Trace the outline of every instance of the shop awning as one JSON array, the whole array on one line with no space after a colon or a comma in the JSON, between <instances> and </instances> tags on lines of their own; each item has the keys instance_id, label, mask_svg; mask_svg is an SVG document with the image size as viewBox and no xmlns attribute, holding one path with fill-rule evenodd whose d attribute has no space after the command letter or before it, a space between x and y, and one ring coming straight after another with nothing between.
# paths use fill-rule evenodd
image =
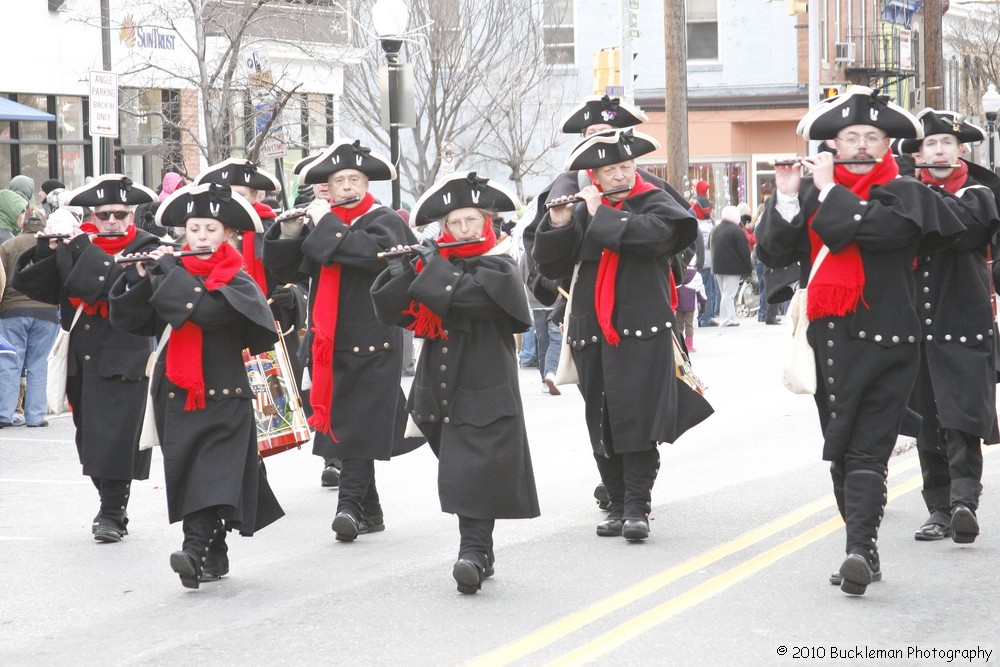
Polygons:
<instances>
[{"instance_id":1,"label":"shop awning","mask_svg":"<svg viewBox=\"0 0 1000 667\"><path fill-rule=\"evenodd\" d=\"M56 119L54 115L36 109L13 101L8 98L0 96L0 121L55 121Z\"/></svg>"}]
</instances>

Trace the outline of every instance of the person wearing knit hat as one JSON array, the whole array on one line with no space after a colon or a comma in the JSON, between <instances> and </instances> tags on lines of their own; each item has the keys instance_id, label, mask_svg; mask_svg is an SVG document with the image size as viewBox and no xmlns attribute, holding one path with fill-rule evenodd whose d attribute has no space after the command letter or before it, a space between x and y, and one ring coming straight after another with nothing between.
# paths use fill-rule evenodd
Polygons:
<instances>
[{"instance_id":1,"label":"person wearing knit hat","mask_svg":"<svg viewBox=\"0 0 1000 667\"><path fill-rule=\"evenodd\" d=\"M120 542L128 533L127 508L131 479L148 479L151 457L150 452L137 449L148 384L145 365L153 345L149 335L132 335L113 326L108 318L108 293L114 281L124 273L135 273L135 267L124 268L114 261L117 255L150 251L159 245L159 239L135 226L131 206L156 200L155 193L120 174L106 174L73 191L66 203L94 208L94 221L69 230L65 239L39 237L19 258L13 280L14 287L35 300L59 305L62 328L69 331L69 362L66 392L76 430L76 444L83 474L90 477L100 496L100 509L92 524L93 539L107 543ZM46 225L43 235L55 233Z\"/></svg>"},{"instance_id":2,"label":"person wearing knit hat","mask_svg":"<svg viewBox=\"0 0 1000 667\"><path fill-rule=\"evenodd\" d=\"M15 192L24 199L29 205L35 193L35 183L33 179L25 175L17 175L12 178L7 188Z\"/></svg>"},{"instance_id":3,"label":"person wearing knit hat","mask_svg":"<svg viewBox=\"0 0 1000 667\"><path fill-rule=\"evenodd\" d=\"M325 466L330 459L342 460L336 513L331 527L339 541L351 542L362 534L386 529L375 480L375 460L386 460L417 447L423 441L404 439L406 421L405 398L400 387L402 364L402 329L377 322L369 289L386 262L377 255L393 246L416 242L410 229L394 210L376 201L368 188L370 180L391 180L396 174L391 164L358 141L344 140L327 148L300 172L300 182L307 184L327 183L332 201L315 199L305 210L291 209L264 234L266 267L277 276L297 280L310 277L308 306L311 337L306 344L309 357L311 424L316 430L312 453L323 458Z\"/></svg>"},{"instance_id":4,"label":"person wearing knit hat","mask_svg":"<svg viewBox=\"0 0 1000 667\"><path fill-rule=\"evenodd\" d=\"M501 212L517 210L518 198L504 188L474 172L459 172L439 180L415 204L411 212L415 225L440 220L444 231L436 242L419 245L401 245L392 250L413 253L392 257L371 288L377 316L385 324L405 327L424 340L407 407L417 428L425 435L438 459L438 488L442 511L457 515L461 543L452 572L460 593L475 594L494 571L493 533L496 519L534 518L540 514L518 385L518 371L513 334L528 330L531 316L517 264L510 255L499 251L492 219ZM465 242L462 246L443 247L456 242Z\"/></svg>"},{"instance_id":5,"label":"person wearing knit hat","mask_svg":"<svg viewBox=\"0 0 1000 667\"><path fill-rule=\"evenodd\" d=\"M180 188L158 205L156 224L185 229L181 251L201 250L208 254L179 257L173 245L161 245L147 255L152 259L134 264L137 273L123 275L113 286L110 299L111 319L117 327L140 335L154 333L164 342L151 376L151 396L157 435L163 452L168 521L183 523L183 548L170 554L169 563L185 588L198 588L202 582L218 580L229 572L227 531L250 536L284 515L258 465L257 435L251 389L241 351L257 354L272 349L278 337L270 307L254 281L242 268L243 261L233 242L238 231L259 231L262 225L253 207L242 196L233 196L229 185L210 183ZM168 322L173 330L164 334Z\"/></svg>"},{"instance_id":6,"label":"person wearing knit hat","mask_svg":"<svg viewBox=\"0 0 1000 667\"><path fill-rule=\"evenodd\" d=\"M696 221L681 204L664 192L646 183L636 169L635 159L658 148L655 138L628 129L593 136L574 150L565 167L584 171L593 182L577 194L578 204L567 198L553 200L539 227L532 253L540 273L551 280L576 279L572 288L564 343L569 345L578 373L593 454L610 500L609 516L596 527L598 536L617 536L636 541L647 538L650 530L651 493L659 462L658 443L672 442L712 413L711 405L669 371L674 368L675 286L668 258L692 245L698 232Z\"/></svg>"},{"instance_id":7,"label":"person wearing knit hat","mask_svg":"<svg viewBox=\"0 0 1000 667\"><path fill-rule=\"evenodd\" d=\"M183 186L184 180L182 176L175 172L168 172L163 176L160 190L157 201L162 202L180 187Z\"/></svg>"},{"instance_id":8,"label":"person wearing knit hat","mask_svg":"<svg viewBox=\"0 0 1000 667\"><path fill-rule=\"evenodd\" d=\"M719 284L720 294L720 311L719 316L720 326L727 327L739 326L736 313L736 297L741 277L750 275L753 269L750 259L750 250L746 236L740 226L740 216L737 207L729 205L723 208L720 217L720 221L712 231L709 246L712 257L712 270Z\"/></svg>"},{"instance_id":9,"label":"person wearing knit hat","mask_svg":"<svg viewBox=\"0 0 1000 667\"><path fill-rule=\"evenodd\" d=\"M49 202L48 197L53 191L65 189L65 185L60 181L56 179L48 179L42 182L38 195L38 200L45 213L49 214L58 207L56 202Z\"/></svg>"},{"instance_id":10,"label":"person wearing knit hat","mask_svg":"<svg viewBox=\"0 0 1000 667\"><path fill-rule=\"evenodd\" d=\"M695 185L696 196L690 203L690 208L698 222L699 236L696 249L699 259L697 266L700 273L706 294L706 302L704 307L697 318L699 327L710 327L719 325L721 298L719 283L713 269L712 256L710 244L710 236L717 223L712 214L713 207L708 196L710 188L709 183L703 180L698 180Z\"/></svg>"},{"instance_id":11,"label":"person wearing knit hat","mask_svg":"<svg viewBox=\"0 0 1000 667\"><path fill-rule=\"evenodd\" d=\"M911 178L897 178L898 168L889 149L889 138L923 138L923 127L917 119L873 89L853 85L840 95L814 107L802 118L796 131L805 139L832 140L837 158L856 161L848 164L835 164L835 155L825 152L801 158L798 165L775 165L776 194L768 200L755 231L759 258L772 269L801 264L800 284L806 287L806 318L798 324L808 328L817 370L815 400L824 439L823 459L830 462L834 496L845 525L845 558L829 580L847 594L863 595L871 583L883 577L876 538L886 502L887 465L907 409L907 400L920 367L921 322L932 305L917 293L913 270L915 258L948 245L965 231L964 225L940 196Z\"/></svg>"},{"instance_id":12,"label":"person wearing knit hat","mask_svg":"<svg viewBox=\"0 0 1000 667\"><path fill-rule=\"evenodd\" d=\"M932 541L949 537L958 544L974 543L979 533L978 512L983 466L982 445L1000 442L997 422L994 319L991 286L983 265L1000 224L995 193L1000 191L1000 179L992 171L960 157L967 143L989 141L988 133L954 112L927 108L916 116L924 127L924 139L904 140L899 148L906 153L917 153L920 164L940 165L919 169L917 179L936 190L958 214L966 229L957 243L939 253L920 256L914 272L918 292L930 307L921 311L921 365L910 403L924 417L916 440L923 480L923 497L930 515L914 535L918 541Z\"/></svg>"}]
</instances>

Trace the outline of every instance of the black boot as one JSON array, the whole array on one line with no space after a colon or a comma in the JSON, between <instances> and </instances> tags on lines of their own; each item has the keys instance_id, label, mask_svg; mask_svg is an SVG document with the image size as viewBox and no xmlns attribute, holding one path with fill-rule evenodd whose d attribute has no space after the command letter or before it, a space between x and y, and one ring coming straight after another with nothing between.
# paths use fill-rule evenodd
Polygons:
<instances>
[{"instance_id":1,"label":"black boot","mask_svg":"<svg viewBox=\"0 0 1000 667\"><path fill-rule=\"evenodd\" d=\"M953 542L961 544L969 544L975 541L980 531L976 513L978 502L982 489L982 484L976 478L961 478L952 480L951 491L952 510L950 526Z\"/></svg>"},{"instance_id":2,"label":"black boot","mask_svg":"<svg viewBox=\"0 0 1000 667\"><path fill-rule=\"evenodd\" d=\"M868 470L854 470L846 473L845 478L846 549L847 555L839 570L842 578L841 590L851 595L863 595L868 585L875 580L875 573L880 571L877 547L877 533L883 514L886 497L885 473Z\"/></svg>"},{"instance_id":3,"label":"black boot","mask_svg":"<svg viewBox=\"0 0 1000 667\"><path fill-rule=\"evenodd\" d=\"M457 590L463 594L474 594L479 591L488 569L492 575L493 565L491 557L493 543L492 535L495 524L494 519L481 519L459 516L460 542L459 557L453 567L453 576L457 584Z\"/></svg>"},{"instance_id":4,"label":"black boot","mask_svg":"<svg viewBox=\"0 0 1000 667\"><path fill-rule=\"evenodd\" d=\"M358 521L358 535L385 531L383 510L381 505L374 478L373 478L369 486L366 494L361 504L361 509L362 515Z\"/></svg>"},{"instance_id":5,"label":"black boot","mask_svg":"<svg viewBox=\"0 0 1000 667\"><path fill-rule=\"evenodd\" d=\"M355 540L360 533L359 528L360 519L363 517L362 504L368 494L370 486L374 484L374 461L365 459L344 459L342 462L337 511L331 527L336 534L337 541L350 542Z\"/></svg>"},{"instance_id":6,"label":"black boot","mask_svg":"<svg viewBox=\"0 0 1000 667\"><path fill-rule=\"evenodd\" d=\"M228 546L226 542L226 529L222 520L218 518L218 525L208 549L200 578L201 582L217 581L229 573Z\"/></svg>"},{"instance_id":7,"label":"black boot","mask_svg":"<svg viewBox=\"0 0 1000 667\"><path fill-rule=\"evenodd\" d=\"M640 452L632 452L622 455L625 490L622 536L629 541L640 541L646 539L650 532L648 520L651 509L651 491L657 475L659 464L658 450L654 448Z\"/></svg>"},{"instance_id":8,"label":"black boot","mask_svg":"<svg viewBox=\"0 0 1000 667\"><path fill-rule=\"evenodd\" d=\"M325 465L321 475L321 486L329 488L339 487L341 472L341 463L340 459L334 458L326 458Z\"/></svg>"},{"instance_id":9,"label":"black boot","mask_svg":"<svg viewBox=\"0 0 1000 667\"><path fill-rule=\"evenodd\" d=\"M98 485L101 502L101 508L92 525L92 533L96 541L107 543L118 543L128 532L126 527L128 522L127 513L127 506L130 490L130 480L121 480L101 479L94 483Z\"/></svg>"},{"instance_id":10,"label":"black boot","mask_svg":"<svg viewBox=\"0 0 1000 667\"><path fill-rule=\"evenodd\" d=\"M950 503L951 489L950 485L934 488L926 488L921 491L926 505L930 513L928 518L920 528L914 533L914 539L918 541L934 541L943 539L951 535L951 520Z\"/></svg>"},{"instance_id":11,"label":"black boot","mask_svg":"<svg viewBox=\"0 0 1000 667\"><path fill-rule=\"evenodd\" d=\"M182 585L187 588L198 589L200 578L211 542L220 529L220 525L215 508L211 507L196 511L183 517L184 540L182 550L174 552L170 555L170 566L179 575Z\"/></svg>"},{"instance_id":12,"label":"black boot","mask_svg":"<svg viewBox=\"0 0 1000 667\"><path fill-rule=\"evenodd\" d=\"M623 465L621 455L612 454L608 457L595 454L595 458L602 480L602 484L609 500L609 512L605 520L598 524L596 530L598 536L621 536L622 532L625 496L625 487Z\"/></svg>"}]
</instances>

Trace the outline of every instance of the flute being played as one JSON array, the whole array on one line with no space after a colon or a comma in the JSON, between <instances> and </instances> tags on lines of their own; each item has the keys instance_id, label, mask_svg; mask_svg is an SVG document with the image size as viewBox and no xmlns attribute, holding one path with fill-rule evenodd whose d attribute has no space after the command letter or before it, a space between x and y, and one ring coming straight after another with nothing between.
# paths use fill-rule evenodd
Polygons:
<instances>
[{"instance_id":1,"label":"flute being played","mask_svg":"<svg viewBox=\"0 0 1000 667\"><path fill-rule=\"evenodd\" d=\"M923 163L914 164L914 168L919 169L951 169L960 167L960 164L945 164Z\"/></svg>"},{"instance_id":2,"label":"flute being played","mask_svg":"<svg viewBox=\"0 0 1000 667\"><path fill-rule=\"evenodd\" d=\"M882 158L870 158L866 159L834 159L834 164L847 165L860 165L877 164L882 162ZM772 161L769 163L775 166L793 166L801 164L803 158L797 158L793 160L786 160Z\"/></svg>"},{"instance_id":3,"label":"flute being played","mask_svg":"<svg viewBox=\"0 0 1000 667\"><path fill-rule=\"evenodd\" d=\"M286 222L308 215L304 210L299 212L281 216L275 219L275 222ZM331 208L348 205L360 201L358 197L354 196L338 201L330 203Z\"/></svg>"},{"instance_id":4,"label":"flute being played","mask_svg":"<svg viewBox=\"0 0 1000 667\"><path fill-rule=\"evenodd\" d=\"M62 234L58 233L56 234L36 234L36 238L49 240L56 239L66 239L70 238L70 234ZM108 238L123 237L127 234L124 232L101 232L94 234L94 236Z\"/></svg>"},{"instance_id":5,"label":"flute being played","mask_svg":"<svg viewBox=\"0 0 1000 667\"><path fill-rule=\"evenodd\" d=\"M438 244L437 248L448 248L480 243L486 240L485 237L478 238L460 241L448 242ZM397 257L416 253L417 251L411 246L405 250L387 251L378 253L376 257L380 259L384 258Z\"/></svg>"},{"instance_id":6,"label":"flute being played","mask_svg":"<svg viewBox=\"0 0 1000 667\"><path fill-rule=\"evenodd\" d=\"M583 197L573 196L562 201L548 202L545 205L546 209L584 201ZM601 193L606 196L616 194L621 194L632 190L634 186L623 186L623 187L611 189Z\"/></svg>"},{"instance_id":7,"label":"flute being played","mask_svg":"<svg viewBox=\"0 0 1000 667\"><path fill-rule=\"evenodd\" d=\"M179 257L205 255L213 254L216 249L208 248L197 249L170 253L165 253L164 257L168 254L174 257ZM130 263L151 261L157 259L148 254L127 257L123 256L115 259L115 263Z\"/></svg>"}]
</instances>

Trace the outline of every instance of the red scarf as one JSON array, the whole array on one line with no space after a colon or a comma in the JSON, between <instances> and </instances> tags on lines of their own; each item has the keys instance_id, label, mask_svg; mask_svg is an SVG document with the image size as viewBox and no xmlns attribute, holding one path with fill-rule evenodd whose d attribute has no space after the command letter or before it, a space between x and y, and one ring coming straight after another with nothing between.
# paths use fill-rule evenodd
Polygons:
<instances>
[{"instance_id":1,"label":"red scarf","mask_svg":"<svg viewBox=\"0 0 1000 667\"><path fill-rule=\"evenodd\" d=\"M263 293L268 295L265 269L261 260L256 254L255 245L255 231L243 231L242 236L242 244L243 268L258 285ZM260 202L255 202L252 206L262 220L275 218L276 214L270 207Z\"/></svg>"},{"instance_id":2,"label":"red scarf","mask_svg":"<svg viewBox=\"0 0 1000 667\"><path fill-rule=\"evenodd\" d=\"M425 305L412 300L409 308L402 313L413 316L414 320L406 327L416 335L428 339L442 339L447 340L441 318ZM478 243L439 249L439 254L447 260L453 257L470 257L484 254L496 246L497 241L492 222L492 217L486 215L482 237L486 240ZM437 239L437 243L451 243L457 240L448 230L446 225L443 225L445 232ZM420 273L424 267L422 260L418 259L414 266L416 272Z\"/></svg>"},{"instance_id":3,"label":"red scarf","mask_svg":"<svg viewBox=\"0 0 1000 667\"><path fill-rule=\"evenodd\" d=\"M310 393L310 403L314 413L307 422L318 431L329 434L335 442L339 442L331 430L330 416L333 394L333 349L338 317L341 264L335 263L320 270L312 316L314 340L312 346L312 387ZM369 211L376 201L370 192L353 208L331 207L331 212L348 225Z\"/></svg>"},{"instance_id":4,"label":"red scarf","mask_svg":"<svg viewBox=\"0 0 1000 667\"><path fill-rule=\"evenodd\" d=\"M617 346L620 342L620 336L613 326L613 319L615 304L615 291L618 266L620 257L619 253L606 248L602 252L595 285L595 308L598 321L605 338L610 345ZM652 185L645 183L640 174L636 173L635 182L627 197L657 189ZM602 196L601 204L615 209L620 210L624 200L617 203L610 202L607 198ZM671 273L670 280L672 306L676 301L676 291ZM588 173L593 181L592 173L588 169Z\"/></svg>"},{"instance_id":5,"label":"red scarf","mask_svg":"<svg viewBox=\"0 0 1000 667\"><path fill-rule=\"evenodd\" d=\"M932 176L929 169L921 169L919 180L925 184L938 186L953 194L962 188L968 179L968 164L961 160L958 167L952 169L950 174L943 179L937 179Z\"/></svg>"},{"instance_id":6,"label":"red scarf","mask_svg":"<svg viewBox=\"0 0 1000 667\"><path fill-rule=\"evenodd\" d=\"M203 332L200 326L188 320L181 327L174 331L167 347L166 360L166 375L177 386L187 391L187 397L184 407L185 412L205 408L205 389L203 371ZM223 243L213 254L204 259L200 256L187 256L179 258L185 269L192 275L205 277L204 283L207 290L214 290L223 285L228 284L241 268L243 259L238 251L228 243ZM185 245L183 249L188 250L189 246Z\"/></svg>"},{"instance_id":7,"label":"red scarf","mask_svg":"<svg viewBox=\"0 0 1000 667\"><path fill-rule=\"evenodd\" d=\"M109 255L114 256L130 244L136 238L137 228L133 223L125 231L125 236L119 237L93 237L92 243ZM106 319L108 315L108 304L106 300L98 300L92 304L88 303L77 297L72 297L68 299L74 310L82 304L84 313L90 315L97 315ZM85 222L80 225L80 230L89 234L96 234L100 232L99 228L92 222Z\"/></svg>"},{"instance_id":8,"label":"red scarf","mask_svg":"<svg viewBox=\"0 0 1000 667\"><path fill-rule=\"evenodd\" d=\"M859 248L856 243L851 242L839 251L829 253L808 285L807 298L807 316L810 321L829 316L842 316L849 312L856 312L858 303L862 300L865 282L865 276ZM856 195L865 200L870 199L870 191L873 186L885 184L899 176L899 169L891 153L887 153L870 171L864 174L856 174L847 170L843 165L835 165L835 182L848 188ZM812 230L813 213L809 220L809 234L811 249L811 260L815 261L824 241Z\"/></svg>"}]
</instances>

